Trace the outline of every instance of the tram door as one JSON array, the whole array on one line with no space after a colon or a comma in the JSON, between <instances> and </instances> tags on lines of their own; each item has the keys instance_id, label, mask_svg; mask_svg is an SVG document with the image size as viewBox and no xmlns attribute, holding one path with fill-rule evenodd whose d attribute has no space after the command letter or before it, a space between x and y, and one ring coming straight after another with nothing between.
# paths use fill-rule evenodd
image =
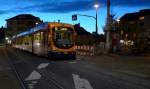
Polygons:
<instances>
[{"instance_id":1,"label":"tram door","mask_svg":"<svg viewBox=\"0 0 150 89\"><path fill-rule=\"evenodd\" d=\"M48 36L47 30L41 33L42 39L42 55L47 56L48 46L48 38L47 34Z\"/></svg>"}]
</instances>

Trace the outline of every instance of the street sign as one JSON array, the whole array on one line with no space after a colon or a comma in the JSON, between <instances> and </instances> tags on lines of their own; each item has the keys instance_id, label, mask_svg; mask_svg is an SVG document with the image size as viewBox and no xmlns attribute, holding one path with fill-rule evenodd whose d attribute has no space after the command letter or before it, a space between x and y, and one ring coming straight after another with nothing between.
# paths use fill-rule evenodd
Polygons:
<instances>
[{"instance_id":1,"label":"street sign","mask_svg":"<svg viewBox=\"0 0 150 89\"><path fill-rule=\"evenodd\" d=\"M77 19L77 15L72 15L72 21L76 21Z\"/></svg>"}]
</instances>

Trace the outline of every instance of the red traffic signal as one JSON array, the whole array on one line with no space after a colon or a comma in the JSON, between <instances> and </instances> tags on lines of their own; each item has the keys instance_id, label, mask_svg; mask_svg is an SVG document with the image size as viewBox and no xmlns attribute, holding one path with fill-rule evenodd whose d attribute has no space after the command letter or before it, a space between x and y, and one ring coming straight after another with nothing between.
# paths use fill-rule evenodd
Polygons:
<instances>
[{"instance_id":1,"label":"red traffic signal","mask_svg":"<svg viewBox=\"0 0 150 89\"><path fill-rule=\"evenodd\" d=\"M75 21L77 20L77 15L72 15L72 20Z\"/></svg>"}]
</instances>

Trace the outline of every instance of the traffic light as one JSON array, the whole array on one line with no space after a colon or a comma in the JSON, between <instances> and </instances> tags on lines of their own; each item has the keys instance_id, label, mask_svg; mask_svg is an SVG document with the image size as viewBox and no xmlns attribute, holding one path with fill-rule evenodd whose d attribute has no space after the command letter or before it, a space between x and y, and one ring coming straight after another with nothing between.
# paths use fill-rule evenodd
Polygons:
<instances>
[{"instance_id":1,"label":"traffic light","mask_svg":"<svg viewBox=\"0 0 150 89\"><path fill-rule=\"evenodd\" d=\"M77 20L77 15L72 15L72 20L75 21Z\"/></svg>"}]
</instances>

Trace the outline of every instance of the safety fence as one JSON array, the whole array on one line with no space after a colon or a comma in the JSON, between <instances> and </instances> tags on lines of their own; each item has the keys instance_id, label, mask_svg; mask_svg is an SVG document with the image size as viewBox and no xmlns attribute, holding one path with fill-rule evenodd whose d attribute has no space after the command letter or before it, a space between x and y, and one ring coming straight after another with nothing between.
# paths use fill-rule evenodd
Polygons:
<instances>
[{"instance_id":1,"label":"safety fence","mask_svg":"<svg viewBox=\"0 0 150 89\"><path fill-rule=\"evenodd\" d=\"M85 45L81 45L83 46L76 46L76 49L77 55L86 55L93 56L95 52L94 51L95 47L93 46Z\"/></svg>"},{"instance_id":2,"label":"safety fence","mask_svg":"<svg viewBox=\"0 0 150 89\"><path fill-rule=\"evenodd\" d=\"M105 43L103 42L98 43L100 44L94 45L82 45L78 46L80 45L76 46L76 49L77 55L84 55L91 56L99 54L104 53L105 49Z\"/></svg>"}]
</instances>

